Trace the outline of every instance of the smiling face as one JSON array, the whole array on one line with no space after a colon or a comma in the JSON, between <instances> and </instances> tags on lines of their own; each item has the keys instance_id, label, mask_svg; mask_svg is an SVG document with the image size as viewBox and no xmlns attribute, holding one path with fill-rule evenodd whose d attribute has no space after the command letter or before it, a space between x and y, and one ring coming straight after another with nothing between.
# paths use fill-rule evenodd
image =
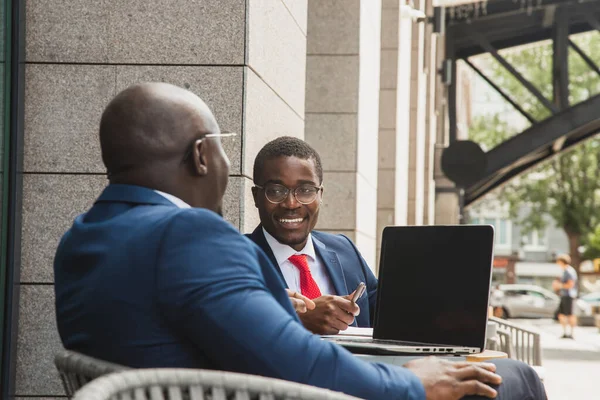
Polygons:
<instances>
[{"instance_id":1,"label":"smiling face","mask_svg":"<svg viewBox=\"0 0 600 400\"><path fill-rule=\"evenodd\" d=\"M271 202L266 198L264 190L254 187L253 192L255 205L258 209L261 223L265 230L281 243L286 244L298 251L305 246L309 234L317 223L322 194L322 190L318 193L314 201L309 204L300 204L291 192L285 200L277 204ZM266 160L262 172L262 176L257 179L257 184L263 187L270 184L281 184L292 191L302 185L311 185L319 188L321 184L316 172L314 159L302 159L295 157L283 156Z\"/></svg>"}]
</instances>

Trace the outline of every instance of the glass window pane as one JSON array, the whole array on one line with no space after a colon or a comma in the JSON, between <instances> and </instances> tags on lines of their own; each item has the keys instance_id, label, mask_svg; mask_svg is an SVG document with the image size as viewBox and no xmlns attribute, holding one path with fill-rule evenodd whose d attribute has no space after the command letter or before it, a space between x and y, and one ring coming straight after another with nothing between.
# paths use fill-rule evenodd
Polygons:
<instances>
[{"instance_id":1,"label":"glass window pane","mask_svg":"<svg viewBox=\"0 0 600 400\"><path fill-rule=\"evenodd\" d=\"M537 245L545 247L546 245L546 232L544 231L540 231L536 232L539 234L537 235L538 241Z\"/></svg>"},{"instance_id":2,"label":"glass window pane","mask_svg":"<svg viewBox=\"0 0 600 400\"><path fill-rule=\"evenodd\" d=\"M496 234L498 239L496 243L506 245L508 244L507 225L507 221L503 219L501 219L498 224Z\"/></svg>"}]
</instances>

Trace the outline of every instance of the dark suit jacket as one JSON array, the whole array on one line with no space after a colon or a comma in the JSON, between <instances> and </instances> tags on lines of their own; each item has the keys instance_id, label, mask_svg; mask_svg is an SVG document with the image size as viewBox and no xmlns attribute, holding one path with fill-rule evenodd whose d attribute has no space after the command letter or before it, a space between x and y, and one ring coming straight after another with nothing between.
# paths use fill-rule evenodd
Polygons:
<instances>
[{"instance_id":1,"label":"dark suit jacket","mask_svg":"<svg viewBox=\"0 0 600 400\"><path fill-rule=\"evenodd\" d=\"M79 216L60 242L54 264L57 320L59 333L65 347L105 360L133 367L172 367L209 368L268 376L332 389L368 399L425 399L424 389L415 375L403 368L363 362L344 349L309 333L301 324L284 289L283 281L263 251L215 213L204 209L181 209L157 193L147 188L125 185L109 185L87 213Z\"/></svg>"},{"instance_id":2,"label":"dark suit jacket","mask_svg":"<svg viewBox=\"0 0 600 400\"><path fill-rule=\"evenodd\" d=\"M356 302L361 310L353 325L361 327L371 327L375 311L377 295L377 280L365 261L352 241L344 235L336 235L312 230L312 236L316 254L324 264L337 294L341 296L346 295L354 291L360 282L364 282L367 286L366 293ZM285 281L272 250L264 235L263 229L260 224L252 233L245 235L256 243L265 253L276 267L282 280Z\"/></svg>"}]
</instances>

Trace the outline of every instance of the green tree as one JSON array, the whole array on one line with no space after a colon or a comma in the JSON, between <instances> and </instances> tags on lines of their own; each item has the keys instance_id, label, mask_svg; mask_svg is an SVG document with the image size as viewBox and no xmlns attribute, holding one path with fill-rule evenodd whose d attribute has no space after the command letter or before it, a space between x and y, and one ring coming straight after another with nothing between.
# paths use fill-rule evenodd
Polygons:
<instances>
[{"instance_id":1,"label":"green tree","mask_svg":"<svg viewBox=\"0 0 600 400\"><path fill-rule=\"evenodd\" d=\"M527 231L544 228L548 221L543 217L548 214L567 235L574 268L578 270L581 260L579 247L589 242L589 235L600 222L598 207L600 203L600 175L597 170L600 163L600 139L594 138L579 145L534 168L502 188L496 195L502 201L509 202L512 218ZM503 52L503 56L524 76L538 88L545 97L551 100L553 95L552 76L552 43L543 42L536 45ZM542 120L550 116L550 112L524 87L514 77L492 58L477 60L485 65L486 73L503 88L531 115L537 120ZM470 129L470 138L489 150L518 131L514 124L499 115L475 116ZM600 80L597 74L589 68L580 56L571 50L569 55L570 93L570 104L579 103L600 92ZM600 65L600 36L595 31L570 37L575 42ZM518 211L523 209L523 205L528 205L526 215L519 215Z\"/></svg>"},{"instance_id":2,"label":"green tree","mask_svg":"<svg viewBox=\"0 0 600 400\"><path fill-rule=\"evenodd\" d=\"M587 236L587 242L586 250L584 253L584 257L587 259L591 259L600 258L600 224L594 230L594 231Z\"/></svg>"}]
</instances>

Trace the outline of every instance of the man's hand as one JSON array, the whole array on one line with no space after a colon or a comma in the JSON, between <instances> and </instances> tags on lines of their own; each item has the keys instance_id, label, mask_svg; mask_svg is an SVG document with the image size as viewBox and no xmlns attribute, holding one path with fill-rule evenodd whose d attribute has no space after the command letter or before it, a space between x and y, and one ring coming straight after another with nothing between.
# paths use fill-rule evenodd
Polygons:
<instances>
[{"instance_id":1,"label":"man's hand","mask_svg":"<svg viewBox=\"0 0 600 400\"><path fill-rule=\"evenodd\" d=\"M559 280L555 279L552 283L553 290L556 291L560 290L562 288L562 284Z\"/></svg>"},{"instance_id":2,"label":"man's hand","mask_svg":"<svg viewBox=\"0 0 600 400\"><path fill-rule=\"evenodd\" d=\"M309 310L315 309L315 303L308 298L297 292L291 291L290 289L286 289L286 290L291 301L295 311L299 314L307 312Z\"/></svg>"},{"instance_id":3,"label":"man's hand","mask_svg":"<svg viewBox=\"0 0 600 400\"><path fill-rule=\"evenodd\" d=\"M412 371L421 381L424 386L427 400L457 400L469 395L476 395L495 398L498 392L488 385L497 385L501 383L502 378L498 375L494 373L496 369L495 365L490 363L453 362L434 357L428 357L408 362L405 367Z\"/></svg>"},{"instance_id":4,"label":"man's hand","mask_svg":"<svg viewBox=\"0 0 600 400\"><path fill-rule=\"evenodd\" d=\"M337 296L327 295L314 299L315 308L303 314L298 314L303 324L307 329L316 334L337 334L339 331L347 329L350 324L354 321L354 317L360 314L360 308L355 304L351 300L353 293L346 296Z\"/></svg>"}]
</instances>

